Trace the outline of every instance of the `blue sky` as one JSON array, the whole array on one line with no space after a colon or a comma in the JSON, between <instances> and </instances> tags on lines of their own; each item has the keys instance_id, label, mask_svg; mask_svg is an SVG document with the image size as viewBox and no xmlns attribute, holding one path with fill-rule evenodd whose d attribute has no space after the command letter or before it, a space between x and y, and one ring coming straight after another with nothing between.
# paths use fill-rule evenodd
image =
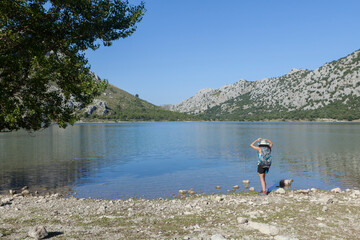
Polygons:
<instances>
[{"instance_id":1,"label":"blue sky","mask_svg":"<svg viewBox=\"0 0 360 240\"><path fill-rule=\"evenodd\" d=\"M277 77L285 74L293 68L304 68L312 70L326 63L343 57L360 48L360 33L359 29L360 19L360 0L292 0L216 0L147 0L145 3L147 11L143 19L138 25L137 31L129 38L117 40L111 47L102 47L95 51L90 50L86 52L92 70L102 78L108 79L110 83L132 94L139 94L140 98L157 105L178 103L194 95L202 88L218 88L226 84L234 83L240 79L253 81L268 77ZM134 4L140 1L129 1Z\"/></svg>"}]
</instances>

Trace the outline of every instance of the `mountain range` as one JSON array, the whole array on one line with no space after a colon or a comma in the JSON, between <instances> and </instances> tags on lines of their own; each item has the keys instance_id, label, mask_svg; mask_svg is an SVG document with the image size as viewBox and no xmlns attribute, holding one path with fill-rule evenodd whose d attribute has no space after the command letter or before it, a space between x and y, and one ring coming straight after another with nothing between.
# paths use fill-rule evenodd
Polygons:
<instances>
[{"instance_id":1,"label":"mountain range","mask_svg":"<svg viewBox=\"0 0 360 240\"><path fill-rule=\"evenodd\" d=\"M200 90L196 95L185 100L178 104L162 106L166 109L177 112L188 113L197 115L206 120L254 120L277 119L308 119L312 120L318 118L344 119L351 120L360 119L360 49L345 57L325 64L315 70L299 69L293 69L288 73L279 77L266 78L256 81L249 81L242 79L232 84L216 89L209 88Z\"/></svg>"}]
</instances>

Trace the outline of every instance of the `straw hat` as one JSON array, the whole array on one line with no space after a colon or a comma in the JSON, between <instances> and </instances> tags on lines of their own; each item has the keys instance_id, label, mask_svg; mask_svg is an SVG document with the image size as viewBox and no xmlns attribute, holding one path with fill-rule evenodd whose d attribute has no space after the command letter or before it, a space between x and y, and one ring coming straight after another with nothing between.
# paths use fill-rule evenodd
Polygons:
<instances>
[{"instance_id":1,"label":"straw hat","mask_svg":"<svg viewBox=\"0 0 360 240\"><path fill-rule=\"evenodd\" d=\"M268 146L271 144L266 141L267 140L261 139L260 143L257 145L262 146L262 145L264 146Z\"/></svg>"}]
</instances>

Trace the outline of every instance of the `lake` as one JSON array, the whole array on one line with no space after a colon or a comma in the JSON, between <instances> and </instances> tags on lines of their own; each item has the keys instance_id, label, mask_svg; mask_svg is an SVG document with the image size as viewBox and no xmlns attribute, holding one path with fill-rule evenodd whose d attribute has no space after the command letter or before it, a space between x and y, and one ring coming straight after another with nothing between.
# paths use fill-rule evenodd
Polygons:
<instances>
[{"instance_id":1,"label":"lake","mask_svg":"<svg viewBox=\"0 0 360 240\"><path fill-rule=\"evenodd\" d=\"M273 140L273 163L269 173L266 177L268 186L271 190L275 189L281 179L293 179L293 188L300 189L309 188L330 189L336 187L351 188L360 186L360 123L302 123L268 122L264 123L242 122L170 122L168 123L122 123L76 124L65 129L54 126L36 133L21 131L10 133L0 133L0 192L28 186L33 190L67 193L79 197L105 198L109 199L116 198L141 197L149 199L161 197L165 198L177 195L179 189L193 189L199 193L216 193L231 190L233 185L240 185L240 190L248 191L242 186L242 180L250 179L250 187L260 190L260 183L257 174L257 152L249 146L252 141L260 137ZM215 189L216 185L221 186L220 190Z\"/></svg>"}]
</instances>

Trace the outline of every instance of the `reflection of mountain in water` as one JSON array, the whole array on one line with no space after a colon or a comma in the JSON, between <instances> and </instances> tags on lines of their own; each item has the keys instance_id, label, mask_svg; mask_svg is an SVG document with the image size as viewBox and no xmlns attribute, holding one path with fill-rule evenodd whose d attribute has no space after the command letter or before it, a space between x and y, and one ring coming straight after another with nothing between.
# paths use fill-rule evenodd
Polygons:
<instances>
[{"instance_id":1,"label":"reflection of mountain in water","mask_svg":"<svg viewBox=\"0 0 360 240\"><path fill-rule=\"evenodd\" d=\"M105 158L106 153L114 146L107 144L109 137L102 124L97 126L81 126L69 127L65 130L55 126L38 133L17 132L0 134L0 180L0 190L14 189L26 186L33 186L40 187L45 186L51 189L57 189L67 186L71 186L82 179L92 176L96 170L112 161L111 157ZM126 163L129 159L117 159L117 164ZM116 139L119 144L125 140L120 137Z\"/></svg>"},{"instance_id":2,"label":"reflection of mountain in water","mask_svg":"<svg viewBox=\"0 0 360 240\"><path fill-rule=\"evenodd\" d=\"M360 130L359 125L350 123L348 124L310 124L301 126L297 128L293 126L287 130L287 134L284 134L281 144L281 151L277 154L289 171L296 175L301 176L307 175L311 178L311 174L319 174L324 178L336 184L343 182L349 182L360 184L360 167L359 163L360 155L360 150L357 143L360 139Z\"/></svg>"},{"instance_id":3,"label":"reflection of mountain in water","mask_svg":"<svg viewBox=\"0 0 360 240\"><path fill-rule=\"evenodd\" d=\"M255 138L262 137L271 139L274 143L273 156L274 162L270 173L270 178L293 177L298 180L309 179L319 181L318 186L325 188L330 185L355 186L360 183L360 169L358 162L360 151L356 144L360 141L360 124L278 123L221 123L133 123L111 124L82 124L64 129L53 127L32 135L25 132L0 134L0 190L30 186L45 187L56 190L76 186L76 191L90 192L87 196L92 196L96 191L108 191L109 196L115 196L119 193L131 193L139 196L145 191L160 193L167 189L169 196L186 186L212 191L214 183L234 185L243 178L257 181L256 169L257 153L248 146ZM107 182L106 187L99 183ZM104 196L97 192L98 197Z\"/></svg>"}]
</instances>

